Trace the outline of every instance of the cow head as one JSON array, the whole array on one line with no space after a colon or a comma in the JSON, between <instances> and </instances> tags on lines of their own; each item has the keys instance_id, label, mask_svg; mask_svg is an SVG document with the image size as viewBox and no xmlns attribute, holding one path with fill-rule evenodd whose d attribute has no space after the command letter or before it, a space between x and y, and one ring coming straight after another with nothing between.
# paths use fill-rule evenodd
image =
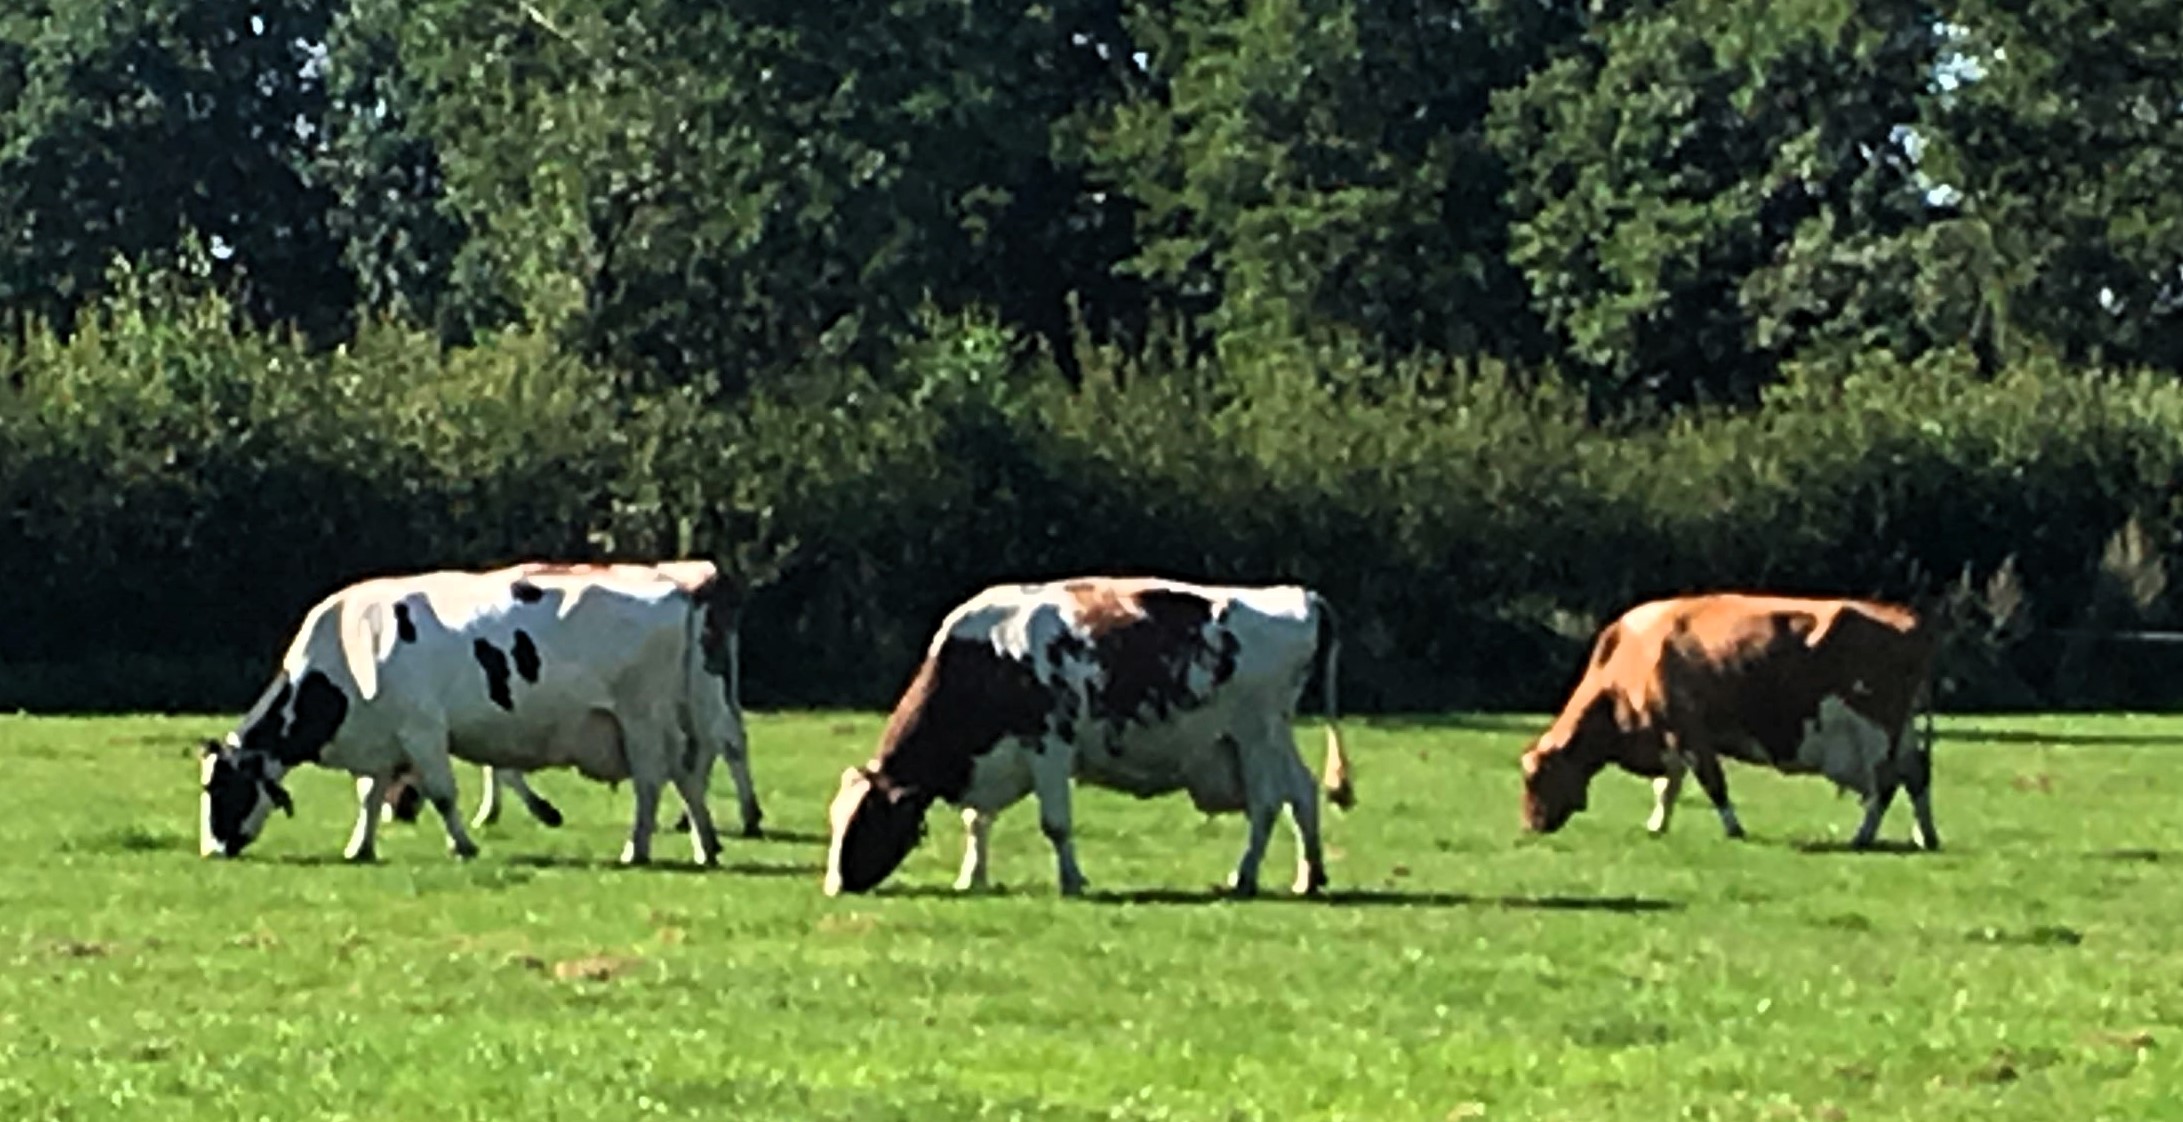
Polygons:
<instances>
[{"instance_id":1,"label":"cow head","mask_svg":"<svg viewBox=\"0 0 2183 1122\"><path fill-rule=\"evenodd\" d=\"M831 842L824 885L826 895L866 892L877 885L896 869L921 840L928 799L920 798L914 790L895 785L878 772L853 766L843 772L840 788L830 808Z\"/></svg>"},{"instance_id":2,"label":"cow head","mask_svg":"<svg viewBox=\"0 0 2183 1122\"><path fill-rule=\"evenodd\" d=\"M1560 829L1573 815L1586 808L1588 787L1592 772L1583 766L1572 753L1550 747L1542 740L1534 744L1522 757L1524 788L1522 812L1526 828L1534 832L1552 833Z\"/></svg>"},{"instance_id":3,"label":"cow head","mask_svg":"<svg viewBox=\"0 0 2183 1122\"><path fill-rule=\"evenodd\" d=\"M207 740L201 750L201 856L237 857L260 833L273 808L293 816L293 802L280 781L286 770L276 757Z\"/></svg>"}]
</instances>

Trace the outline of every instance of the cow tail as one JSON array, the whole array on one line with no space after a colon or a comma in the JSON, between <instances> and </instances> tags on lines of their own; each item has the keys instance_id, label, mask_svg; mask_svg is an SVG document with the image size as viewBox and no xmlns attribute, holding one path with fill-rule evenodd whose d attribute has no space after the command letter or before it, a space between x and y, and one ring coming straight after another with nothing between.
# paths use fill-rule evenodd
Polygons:
<instances>
[{"instance_id":1,"label":"cow tail","mask_svg":"<svg viewBox=\"0 0 2183 1122\"><path fill-rule=\"evenodd\" d=\"M718 690L707 681L710 676L705 640L709 614L715 609L707 590L701 589L693 595L685 620L685 634L683 703L676 709L686 742L696 750L688 761L692 764L724 750L724 746L715 742L714 731L717 726L713 709Z\"/></svg>"},{"instance_id":2,"label":"cow tail","mask_svg":"<svg viewBox=\"0 0 2183 1122\"><path fill-rule=\"evenodd\" d=\"M1323 774L1323 783L1329 802L1345 811L1353 807L1356 801L1351 765L1344 750L1338 727L1339 708L1337 691L1339 642L1336 617L1330 603L1314 594L1313 603L1317 610L1318 630L1314 653L1313 673L1321 681L1323 709L1326 721L1326 756Z\"/></svg>"}]
</instances>

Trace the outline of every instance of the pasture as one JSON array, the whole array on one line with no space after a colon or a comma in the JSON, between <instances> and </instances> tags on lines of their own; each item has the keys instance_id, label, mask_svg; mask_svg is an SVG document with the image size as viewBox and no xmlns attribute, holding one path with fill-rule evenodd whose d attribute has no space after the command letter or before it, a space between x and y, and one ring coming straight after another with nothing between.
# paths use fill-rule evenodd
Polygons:
<instances>
[{"instance_id":1,"label":"pasture","mask_svg":"<svg viewBox=\"0 0 2183 1122\"><path fill-rule=\"evenodd\" d=\"M1268 899L1233 903L1208 896L1242 844L1240 818L1202 819L1182 797L1146 802L1080 789L1076 835L1093 896L1064 902L1029 802L1003 816L994 834L997 896L956 898L961 823L935 813L927 842L877 896L822 898L824 807L841 768L869 756L881 718L861 713L754 716L754 763L774 838L729 841L721 870L691 871L684 836L664 835L653 869L616 869L629 797L560 772L538 777L570 822L550 832L511 808L468 865L447 857L436 821L387 829L377 866L347 868L337 858L354 813L347 777L307 768L290 781L298 806L237 863L196 857L196 741L230 727L218 718L0 719L0 1118L15 1119L1045 1119L2035 1119L2175 1116L2183 1110L2183 718L1943 718L1935 776L1942 854L1841 853L1857 809L1824 784L1730 765L1729 779L1753 840L1731 844L1693 786L1667 839L1645 837L1648 784L1610 770L1595 784L1591 809L1552 839L1518 836L1516 756L1537 717L1347 720L1361 806L1329 817L1331 899L1286 899L1295 850L1285 822L1267 859ZM1908 806L1897 805L1884 836L1906 838ZM464 811L476 805L477 771L464 769ZM724 771L713 802L733 819ZM1316 768L1317 727L1299 735Z\"/></svg>"}]
</instances>

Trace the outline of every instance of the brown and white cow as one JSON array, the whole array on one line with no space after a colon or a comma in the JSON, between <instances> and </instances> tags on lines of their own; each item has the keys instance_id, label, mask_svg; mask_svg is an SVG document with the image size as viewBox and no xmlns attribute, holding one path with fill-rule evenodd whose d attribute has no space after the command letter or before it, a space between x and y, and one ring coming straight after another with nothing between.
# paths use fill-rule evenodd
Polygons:
<instances>
[{"instance_id":1,"label":"brown and white cow","mask_svg":"<svg viewBox=\"0 0 2183 1122\"><path fill-rule=\"evenodd\" d=\"M945 618L882 734L875 759L845 772L831 810L831 845L825 879L826 894L868 891L895 870L920 839L925 813L937 799L961 806L969 840L956 887L968 890L986 885L989 829L997 812L1035 792L1043 832L1054 848L1062 894L1079 895L1086 885L1071 843L1072 779L1145 797L1185 790L1202 813L1246 812L1249 838L1229 884L1238 895L1252 895L1274 820L1289 807L1300 847L1296 892L1315 892L1326 884L1319 827L1318 789L1294 742L1291 724L1301 692L1315 672L1323 683L1328 724L1324 782L1331 802L1345 808L1354 804L1348 766L1334 722L1337 643L1333 613L1320 595L1301 587L1210 587L1152 578L1085 578L1051 583L995 585L960 605Z\"/></svg>"},{"instance_id":2,"label":"brown and white cow","mask_svg":"<svg viewBox=\"0 0 2183 1122\"><path fill-rule=\"evenodd\" d=\"M1864 798L1864 818L1851 844L1868 848L1898 787L1907 789L1914 807L1916 844L1929 850L1940 847L1929 804L1931 735L1921 740L1912 726L1913 709L1926 689L1938 642L1934 627L1909 608L1873 601L1715 593L1654 601L1630 609L1598 634L1585 673L1557 718L1523 755L1523 818L1529 830L1552 833L1584 807L1590 779L1609 763L1654 779L1656 804L1647 829L1664 834L1686 770L1694 772L1731 838L1743 837L1719 760L1725 756L1793 774L1817 773Z\"/></svg>"}]
</instances>

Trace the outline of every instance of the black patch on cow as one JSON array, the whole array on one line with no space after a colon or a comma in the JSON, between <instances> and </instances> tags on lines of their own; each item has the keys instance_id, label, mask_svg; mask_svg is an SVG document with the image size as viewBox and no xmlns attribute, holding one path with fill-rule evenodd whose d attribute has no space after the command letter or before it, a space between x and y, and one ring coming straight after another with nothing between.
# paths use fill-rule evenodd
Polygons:
<instances>
[{"instance_id":1,"label":"black patch on cow","mask_svg":"<svg viewBox=\"0 0 2183 1122\"><path fill-rule=\"evenodd\" d=\"M286 735L288 720L287 706L294 693L293 683L284 680L270 701L264 706L257 719L243 728L238 738L239 747L242 752L269 755L275 754Z\"/></svg>"},{"instance_id":2,"label":"black patch on cow","mask_svg":"<svg viewBox=\"0 0 2183 1122\"><path fill-rule=\"evenodd\" d=\"M540 658L534 642L526 632L519 629L515 632L513 644L513 654L516 671L525 681L535 683L538 679L540 667Z\"/></svg>"},{"instance_id":3,"label":"black patch on cow","mask_svg":"<svg viewBox=\"0 0 2183 1122\"><path fill-rule=\"evenodd\" d=\"M222 756L215 761L204 787L209 803L209 825L213 838L228 846L230 853L240 853L239 835L250 814L254 811L261 796L262 757L237 752Z\"/></svg>"},{"instance_id":4,"label":"black patch on cow","mask_svg":"<svg viewBox=\"0 0 2183 1122\"><path fill-rule=\"evenodd\" d=\"M1213 673L1213 681L1215 685L1223 684L1233 677L1237 666L1240 649L1240 640L1233 631L1222 629L1216 649L1216 657Z\"/></svg>"},{"instance_id":5,"label":"black patch on cow","mask_svg":"<svg viewBox=\"0 0 2183 1122\"><path fill-rule=\"evenodd\" d=\"M406 603L397 603L393 609L397 625L398 639L403 642L413 642L417 640L417 631L409 607Z\"/></svg>"},{"instance_id":6,"label":"black patch on cow","mask_svg":"<svg viewBox=\"0 0 2183 1122\"><path fill-rule=\"evenodd\" d=\"M527 604L536 603L543 599L545 593L541 587L526 579L518 579L511 585L511 593L516 601Z\"/></svg>"},{"instance_id":7,"label":"black patch on cow","mask_svg":"<svg viewBox=\"0 0 2183 1122\"><path fill-rule=\"evenodd\" d=\"M1213 604L1203 597L1184 591L1154 588L1138 593L1134 599L1139 615L1111 621L1093 632L1092 656L1104 672L1103 681L1090 697L1094 714L1114 727L1133 721L1156 722L1203 702L1187 690L1190 666L1210 654L1218 667L1219 648L1209 650L1203 631L1212 618Z\"/></svg>"},{"instance_id":8,"label":"black patch on cow","mask_svg":"<svg viewBox=\"0 0 2183 1122\"><path fill-rule=\"evenodd\" d=\"M295 715L279 757L283 764L291 768L303 762L316 762L345 719L349 706L348 698L324 673L314 670L305 675L299 686L294 709Z\"/></svg>"},{"instance_id":9,"label":"black patch on cow","mask_svg":"<svg viewBox=\"0 0 2183 1122\"><path fill-rule=\"evenodd\" d=\"M312 670L295 682L284 682L255 722L246 727L238 738L241 751L269 756L290 768L306 762L316 762L345 719L349 705L346 695L323 672Z\"/></svg>"},{"instance_id":10,"label":"black patch on cow","mask_svg":"<svg viewBox=\"0 0 2183 1122\"><path fill-rule=\"evenodd\" d=\"M510 672L508 659L501 651L486 639L478 638L473 645L474 656L485 674L488 695L493 702L505 710L512 710L514 706L509 680Z\"/></svg>"}]
</instances>

